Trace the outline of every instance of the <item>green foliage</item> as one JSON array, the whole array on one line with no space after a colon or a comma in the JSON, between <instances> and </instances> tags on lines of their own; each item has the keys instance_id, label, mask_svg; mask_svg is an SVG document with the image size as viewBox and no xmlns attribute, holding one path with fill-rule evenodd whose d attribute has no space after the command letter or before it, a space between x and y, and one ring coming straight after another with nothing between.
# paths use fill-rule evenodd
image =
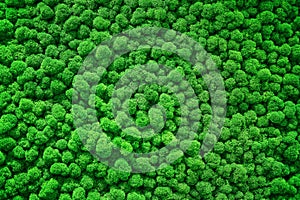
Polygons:
<instances>
[{"instance_id":1,"label":"green foliage","mask_svg":"<svg viewBox=\"0 0 300 200\"><path fill-rule=\"evenodd\" d=\"M271 76L270 70L268 69L262 69L260 70L259 70L257 74L258 78L262 81L268 81Z\"/></svg>"},{"instance_id":2,"label":"green foliage","mask_svg":"<svg viewBox=\"0 0 300 200\"><path fill-rule=\"evenodd\" d=\"M59 121L63 121L66 114L66 111L62 105L58 104L54 104L51 110L52 111L52 115Z\"/></svg>"},{"instance_id":3,"label":"green foliage","mask_svg":"<svg viewBox=\"0 0 300 200\"><path fill-rule=\"evenodd\" d=\"M110 193L109 191L110 196L112 199L121 200L125 200L125 192L119 189L110 189Z\"/></svg>"},{"instance_id":4,"label":"green foliage","mask_svg":"<svg viewBox=\"0 0 300 200\"><path fill-rule=\"evenodd\" d=\"M40 191L38 196L42 199L49 199L47 198L55 199L57 198L59 193L58 192L59 185L58 181L52 178L50 180L43 183L42 186L41 190Z\"/></svg>"},{"instance_id":5,"label":"green foliage","mask_svg":"<svg viewBox=\"0 0 300 200\"><path fill-rule=\"evenodd\" d=\"M102 30L106 30L110 25L110 21L105 19L100 16L96 17L93 21L93 27L100 31Z\"/></svg>"},{"instance_id":6,"label":"green foliage","mask_svg":"<svg viewBox=\"0 0 300 200\"><path fill-rule=\"evenodd\" d=\"M271 1L230 1L124 0L91 0L87 1L75 0L4 0L0 6L0 199L22 200L55 199L63 200L80 199L94 200L199 199L300 199L299 155L300 85L299 2L295 0ZM148 45L141 46L140 42L146 37L141 33L117 37L113 44L98 45L115 35L139 27L150 27L154 26L172 30L159 32L157 39L148 41ZM226 92L226 109L220 99L220 85L216 85L212 65L217 67L223 79ZM181 38L176 31L183 33L198 42L207 52L195 48L184 40L174 44L174 40ZM127 89L114 91L118 82L127 87L138 86L137 90L129 95ZM114 54L137 47L136 51L114 58ZM89 131L78 130L74 119L79 119L78 124L84 125ZM109 64L112 59L116 59L103 72L95 68ZM136 73L136 69L147 63L145 73ZM188 63L187 58L194 61L197 56L201 63ZM169 66L171 73L165 73L161 66ZM85 104L94 106L96 110L86 109ZM220 122L222 114L226 114L225 123ZM94 63L83 63L88 56ZM222 134L216 135L217 129L222 127ZM95 113L99 123L87 124L97 122L92 117ZM139 85L140 80L146 81L145 85ZM213 106L214 100L222 106ZM80 80L73 85L76 76ZM102 159L108 159L107 163L101 163ZM94 96L88 94L93 91L97 92ZM94 73L85 72L82 67ZM98 133L99 128L103 130L103 134ZM138 154L150 153L143 157ZM91 88L91 83L99 84ZM138 159L131 160L136 154ZM112 101L113 93L117 97ZM76 117L73 111L79 111ZM129 80L122 80L125 75Z\"/></svg>"},{"instance_id":7,"label":"green foliage","mask_svg":"<svg viewBox=\"0 0 300 200\"><path fill-rule=\"evenodd\" d=\"M64 62L59 60L50 58L51 57L46 57L43 61L41 65L41 69L43 69L45 73L46 74L51 76L56 75L61 72L62 72L65 66Z\"/></svg>"},{"instance_id":8,"label":"green foliage","mask_svg":"<svg viewBox=\"0 0 300 200\"><path fill-rule=\"evenodd\" d=\"M0 22L0 38L4 39L8 39L6 38L9 37L13 36L14 30L14 25L7 19L1 19Z\"/></svg>"},{"instance_id":9,"label":"green foliage","mask_svg":"<svg viewBox=\"0 0 300 200\"><path fill-rule=\"evenodd\" d=\"M80 43L77 49L78 52L80 56L86 56L95 48L95 44L93 42L89 41L85 41L81 43Z\"/></svg>"},{"instance_id":10,"label":"green foliage","mask_svg":"<svg viewBox=\"0 0 300 200\"><path fill-rule=\"evenodd\" d=\"M0 150L0 165L2 165L5 161L6 157L5 154L3 154Z\"/></svg>"},{"instance_id":11,"label":"green foliage","mask_svg":"<svg viewBox=\"0 0 300 200\"><path fill-rule=\"evenodd\" d=\"M65 22L63 27L65 31L69 32L70 31L74 31L78 29L80 25L80 18L77 16L72 16L68 18Z\"/></svg>"},{"instance_id":12,"label":"green foliage","mask_svg":"<svg viewBox=\"0 0 300 200\"><path fill-rule=\"evenodd\" d=\"M75 189L72 194L72 199L77 200L86 199L85 196L86 196L86 192L84 188L83 187L79 187Z\"/></svg>"},{"instance_id":13,"label":"green foliage","mask_svg":"<svg viewBox=\"0 0 300 200\"><path fill-rule=\"evenodd\" d=\"M69 169L66 164L62 163L53 163L55 164L51 165L50 169L50 173L55 175L59 175L66 176L69 174Z\"/></svg>"},{"instance_id":14,"label":"green foliage","mask_svg":"<svg viewBox=\"0 0 300 200\"><path fill-rule=\"evenodd\" d=\"M41 19L48 20L54 17L54 15L55 15L53 10L48 6L47 5L43 5L39 7L41 8L40 9Z\"/></svg>"}]
</instances>

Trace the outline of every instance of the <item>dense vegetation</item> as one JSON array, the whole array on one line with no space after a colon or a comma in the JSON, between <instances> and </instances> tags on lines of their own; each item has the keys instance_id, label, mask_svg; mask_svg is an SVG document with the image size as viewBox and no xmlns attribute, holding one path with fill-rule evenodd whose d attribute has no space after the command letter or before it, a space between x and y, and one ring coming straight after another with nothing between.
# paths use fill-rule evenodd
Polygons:
<instances>
[{"instance_id":1,"label":"dense vegetation","mask_svg":"<svg viewBox=\"0 0 300 200\"><path fill-rule=\"evenodd\" d=\"M300 199L300 124L300 38L299 0L250 1L236 0L206 0L202 1L186 0L182 1L174 0L42 0L0 0L0 199L26 200L50 199L69 200L99 199L103 200L190 199L215 199L219 200L234 199L259 200L264 199ZM151 171L151 164L157 163L160 158L154 157L148 160L140 160L139 166L150 170L146 173L131 173L130 165L120 158L114 166L123 170L114 169L98 161L83 144L73 123L74 117L71 111L72 106L73 80L89 52L102 42L121 32L143 26L153 26L176 30L189 36L202 45L211 56L222 75L227 95L227 113L222 133L212 152L203 157L198 154L212 116L211 99L207 86L198 69L174 54L153 49L138 50L124 55L111 64L96 88L95 106L101 127L125 155L129 152L148 152L155 151L170 143L181 122L178 117L182 114L178 99L168 88L154 84L140 87L129 101L129 112L137 126L146 126L160 114L150 110L152 105L157 104L165 108L165 126L159 134L145 141L130 137L117 125L112 112L112 97L114 86L124 74L125 70L135 65L149 64L154 72L160 64L171 66L185 76L197 95L201 116L197 132L192 143L180 145L189 145L186 152L165 152L167 159L181 155L176 161L156 171ZM103 156L109 156L109 145L102 145L101 137L95 150ZM178 85L179 90L185 90L187 85ZM166 40L172 41L172 35L167 35ZM116 48L123 49L121 40ZM189 108L195 106L195 102L189 102ZM82 115L88 118L89 113L83 111ZM169 79L176 79L176 74L172 74ZM83 80L82 87L87 86Z\"/></svg>"}]
</instances>

